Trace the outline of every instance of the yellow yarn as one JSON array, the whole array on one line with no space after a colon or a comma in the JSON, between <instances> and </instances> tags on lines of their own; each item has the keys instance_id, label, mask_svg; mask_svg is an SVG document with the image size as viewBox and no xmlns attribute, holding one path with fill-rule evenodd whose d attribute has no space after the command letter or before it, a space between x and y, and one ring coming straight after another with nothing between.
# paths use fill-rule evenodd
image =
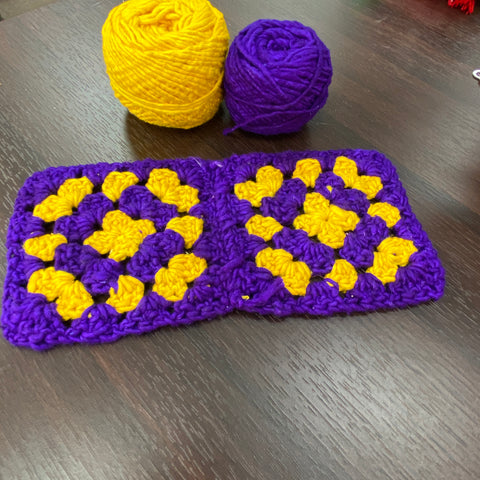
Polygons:
<instances>
[{"instance_id":1,"label":"yellow yarn","mask_svg":"<svg viewBox=\"0 0 480 480\"><path fill-rule=\"evenodd\" d=\"M243 183L235 184L234 190L237 197L242 200L247 200L255 207L260 207L264 197L274 197L277 192L283 184L283 175L281 171L273 166L267 165L259 169L256 175L256 181L249 180Z\"/></svg>"},{"instance_id":2,"label":"yellow yarn","mask_svg":"<svg viewBox=\"0 0 480 480\"><path fill-rule=\"evenodd\" d=\"M67 243L67 239L62 234L48 234L28 239L25 241L24 246L25 252L29 255L35 256L46 262L54 260L55 250L59 245Z\"/></svg>"},{"instance_id":3,"label":"yellow yarn","mask_svg":"<svg viewBox=\"0 0 480 480\"><path fill-rule=\"evenodd\" d=\"M325 276L326 279L330 279L336 282L338 286L340 292L345 292L349 290L353 289L358 278L358 274L355 268L352 264L347 261L343 259L336 259L331 271Z\"/></svg>"},{"instance_id":4,"label":"yellow yarn","mask_svg":"<svg viewBox=\"0 0 480 480\"><path fill-rule=\"evenodd\" d=\"M103 27L103 53L112 88L117 98L134 115L146 122L162 126L188 129L203 124L215 115L222 99L222 83L225 59L229 41L229 35L223 14L212 6L208 0L130 0L120 4L111 11Z\"/></svg>"},{"instance_id":5,"label":"yellow yarn","mask_svg":"<svg viewBox=\"0 0 480 480\"><path fill-rule=\"evenodd\" d=\"M288 251L281 249L273 249L268 247L258 252L255 259L257 267L264 268L270 271L272 275L281 277L284 283L285 288L293 295L297 295L304 296L310 280L312 273L307 264L301 261L295 261L292 256Z\"/></svg>"},{"instance_id":6,"label":"yellow yarn","mask_svg":"<svg viewBox=\"0 0 480 480\"><path fill-rule=\"evenodd\" d=\"M262 238L266 241L271 240L274 234L282 230L283 226L277 221L271 217L264 217L261 215L255 215L247 221L245 226L249 234L258 236Z\"/></svg>"},{"instance_id":7,"label":"yellow yarn","mask_svg":"<svg viewBox=\"0 0 480 480\"><path fill-rule=\"evenodd\" d=\"M401 218L400 212L398 208L394 206L384 202L380 202L373 204L369 208L367 213L371 216L378 216L382 218L386 223L389 228L394 227Z\"/></svg>"},{"instance_id":8,"label":"yellow yarn","mask_svg":"<svg viewBox=\"0 0 480 480\"><path fill-rule=\"evenodd\" d=\"M346 187L359 190L365 193L368 199L374 198L379 191L383 188L383 186L380 178L375 176L359 175L358 174L357 164L352 160L343 156L338 156L333 171L334 174L342 178Z\"/></svg>"},{"instance_id":9,"label":"yellow yarn","mask_svg":"<svg viewBox=\"0 0 480 480\"><path fill-rule=\"evenodd\" d=\"M320 163L317 159L308 158L297 161L295 170L293 173L292 178L299 178L304 182L307 187L314 187L318 177L322 171Z\"/></svg>"},{"instance_id":10,"label":"yellow yarn","mask_svg":"<svg viewBox=\"0 0 480 480\"><path fill-rule=\"evenodd\" d=\"M168 169L153 169L150 174L148 182L146 184L146 188L147 188L164 203L172 204L176 205L179 212L188 212L190 208L199 203L198 194L198 190L188 185L181 185L177 173Z\"/></svg>"},{"instance_id":11,"label":"yellow yarn","mask_svg":"<svg viewBox=\"0 0 480 480\"><path fill-rule=\"evenodd\" d=\"M372 266L365 271L374 275L384 284L395 281L398 267L406 266L411 256L418 251L413 242L413 241L397 237L388 237L380 243L374 255L374 261Z\"/></svg>"},{"instance_id":12,"label":"yellow yarn","mask_svg":"<svg viewBox=\"0 0 480 480\"><path fill-rule=\"evenodd\" d=\"M130 186L135 185L139 180L135 174L131 172L119 172L113 171L107 175L102 185L102 191L110 200L114 202L118 201L123 191Z\"/></svg>"},{"instance_id":13,"label":"yellow yarn","mask_svg":"<svg viewBox=\"0 0 480 480\"><path fill-rule=\"evenodd\" d=\"M86 195L92 193L94 187L91 181L86 177L82 177L77 179L68 179L60 186L56 195L50 195L34 208L33 215L41 218L46 222L52 222L63 216L72 214L72 209L77 207Z\"/></svg>"},{"instance_id":14,"label":"yellow yarn","mask_svg":"<svg viewBox=\"0 0 480 480\"><path fill-rule=\"evenodd\" d=\"M109 293L109 298L106 303L116 309L117 313L125 313L134 310L143 297L144 295L144 284L139 280L134 277L126 275L120 275L118 282L118 287L116 292L114 288L110 288Z\"/></svg>"},{"instance_id":15,"label":"yellow yarn","mask_svg":"<svg viewBox=\"0 0 480 480\"><path fill-rule=\"evenodd\" d=\"M294 227L306 231L309 236L317 236L319 241L333 248L339 248L343 247L347 231L353 231L360 220L358 216L355 212L344 210L337 206L330 203L327 199L317 192L306 193L306 198L303 207L305 213L296 217L293 223Z\"/></svg>"},{"instance_id":16,"label":"yellow yarn","mask_svg":"<svg viewBox=\"0 0 480 480\"><path fill-rule=\"evenodd\" d=\"M122 211L118 210L114 210L107 213L104 218L102 226L104 230L96 231L84 241L84 244L90 246L103 255L108 253L110 258L118 262L122 261L129 257L132 257L138 250L140 245L147 236L156 233L153 222L147 219L134 220Z\"/></svg>"},{"instance_id":17,"label":"yellow yarn","mask_svg":"<svg viewBox=\"0 0 480 480\"><path fill-rule=\"evenodd\" d=\"M203 220L189 215L181 217L174 217L168 222L166 226L166 230L172 230L176 232L181 235L184 239L185 243L185 248L188 249L192 248L192 247L203 231Z\"/></svg>"},{"instance_id":18,"label":"yellow yarn","mask_svg":"<svg viewBox=\"0 0 480 480\"><path fill-rule=\"evenodd\" d=\"M181 300L189 288L188 283L192 283L195 279L199 277L207 267L206 259L198 257L193 254L177 254L169 260L168 267L160 269L155 276L155 284L152 290L166 299L173 302Z\"/></svg>"},{"instance_id":19,"label":"yellow yarn","mask_svg":"<svg viewBox=\"0 0 480 480\"><path fill-rule=\"evenodd\" d=\"M31 293L36 293L44 295L50 303L56 299L57 307L57 311L64 320L69 320L81 317L85 309L95 304L91 296L80 281L75 280L75 276L66 271L56 270L52 267L47 268L35 271L31 276L28 282L27 291Z\"/></svg>"}]
</instances>

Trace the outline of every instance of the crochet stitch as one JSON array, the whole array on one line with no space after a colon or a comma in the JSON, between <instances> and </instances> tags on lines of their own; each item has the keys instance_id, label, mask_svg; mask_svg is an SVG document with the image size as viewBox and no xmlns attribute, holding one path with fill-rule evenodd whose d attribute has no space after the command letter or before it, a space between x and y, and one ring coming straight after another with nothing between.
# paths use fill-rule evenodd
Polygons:
<instances>
[{"instance_id":1,"label":"crochet stitch","mask_svg":"<svg viewBox=\"0 0 480 480\"><path fill-rule=\"evenodd\" d=\"M379 152L359 150L315 152L255 153L212 162L196 158L51 168L30 177L20 191L8 231L8 267L4 292L2 322L5 337L14 344L42 350L60 344L109 342L128 334L139 334L166 325L176 326L225 314L235 309L281 316L296 314L329 315L409 306L441 297L444 286L444 272L436 253L411 208L393 165Z\"/></svg>"}]
</instances>

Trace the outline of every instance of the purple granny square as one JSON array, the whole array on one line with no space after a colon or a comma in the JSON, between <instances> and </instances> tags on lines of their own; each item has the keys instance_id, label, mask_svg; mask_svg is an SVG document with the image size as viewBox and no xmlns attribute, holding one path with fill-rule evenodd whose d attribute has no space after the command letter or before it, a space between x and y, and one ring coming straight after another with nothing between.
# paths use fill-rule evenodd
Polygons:
<instances>
[{"instance_id":1,"label":"purple granny square","mask_svg":"<svg viewBox=\"0 0 480 480\"><path fill-rule=\"evenodd\" d=\"M305 313L319 316L404 307L440 298L444 290L444 271L433 247L412 211L392 163L378 152L359 150L321 152L315 151L240 155L221 161L208 161L195 158L51 168L30 177L19 192L7 235L8 265L3 301L2 325L5 337L14 344L43 350L59 344L110 342L128 334L140 334L165 325L175 326L213 318L236 309L280 316Z\"/></svg>"}]
</instances>

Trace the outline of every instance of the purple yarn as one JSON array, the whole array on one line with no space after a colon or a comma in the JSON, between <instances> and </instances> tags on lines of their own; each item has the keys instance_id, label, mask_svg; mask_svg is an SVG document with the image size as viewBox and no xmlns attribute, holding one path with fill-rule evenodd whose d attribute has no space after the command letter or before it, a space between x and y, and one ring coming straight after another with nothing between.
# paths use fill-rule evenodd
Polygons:
<instances>
[{"instance_id":1,"label":"purple yarn","mask_svg":"<svg viewBox=\"0 0 480 480\"><path fill-rule=\"evenodd\" d=\"M238 128L258 134L271 135L296 132L302 128L326 103L332 75L332 68L329 50L319 38L313 29L295 21L283 21L263 19L254 22L242 30L234 40L229 50L225 66L224 88L226 105L236 125L223 133L230 133Z\"/></svg>"},{"instance_id":2,"label":"purple yarn","mask_svg":"<svg viewBox=\"0 0 480 480\"><path fill-rule=\"evenodd\" d=\"M403 307L438 298L443 294L444 272L435 250L412 211L393 165L380 153L362 150L323 151L314 151L237 155L223 161L209 161L196 158L160 161L148 160L131 163L102 164L54 168L32 175L19 192L7 235L8 261L3 299L2 326L5 337L14 344L41 350L60 344L110 342L126 335L144 333L166 325L176 326L223 315L235 309L281 316L296 314L327 315ZM32 213L35 206L52 194L69 178L87 177L98 188L111 171L132 171L139 177L139 184L125 188L117 205L100 192L87 195L81 202L77 211L56 220L53 230L64 235L69 242L56 248L53 265L55 269L69 272L80 280L96 302L78 318L65 322L58 313L55 301L51 302L42 294L28 292L27 284L32 273L51 264L26 253L24 243L27 239L43 235L50 226ZM199 201L188 213L204 220L203 232L190 250L207 261L207 268L189 287L184 297L176 302L168 301L150 288L155 280L155 273L174 256L185 251L184 239L178 234L165 228L166 223L178 214L171 204L162 203L144 186L154 168L166 168L175 171L182 182L198 189ZM120 263L104 257L84 242L85 238L106 213L116 208L136 218L152 218L157 232L146 237L133 256ZM354 231L348 232L343 248L335 249L319 242L302 230L297 230L291 225L311 188L324 196L334 205L356 212L361 219ZM336 158L342 154L353 160L361 174L379 176L383 187L372 201L387 202L399 209L402 218L390 230L383 219L368 215L369 202L362 191L345 187L343 179L333 173ZM312 269L312 278L304 296L292 295L285 287L282 279L255 265L255 255L270 244L272 248L285 250ZM385 285L365 269L372 265L376 247L391 234L413 240L418 251L412 255L407 266L399 268L395 281ZM259 208L253 208L249 202L234 195L234 186L255 177L258 170L267 165L279 169L284 177L283 184L274 197L264 197ZM126 313L119 313L105 302L111 288L115 289L120 275L131 275L145 284L145 294L136 308ZM332 268L337 256L350 262L358 272L358 282L344 295L324 277ZM248 233L245 224L255 214L272 217L285 227L267 243L263 238ZM297 161L304 158L318 158L322 171L313 188L292 177ZM76 219L71 225L66 219Z\"/></svg>"}]
</instances>

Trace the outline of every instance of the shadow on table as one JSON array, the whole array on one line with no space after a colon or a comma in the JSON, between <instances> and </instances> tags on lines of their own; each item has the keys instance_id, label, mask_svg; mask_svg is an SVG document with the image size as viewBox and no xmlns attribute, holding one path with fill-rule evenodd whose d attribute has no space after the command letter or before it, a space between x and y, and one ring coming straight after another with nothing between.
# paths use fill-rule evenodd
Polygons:
<instances>
[{"instance_id":1,"label":"shadow on table","mask_svg":"<svg viewBox=\"0 0 480 480\"><path fill-rule=\"evenodd\" d=\"M201 126L186 130L182 129L161 127L147 123L127 112L125 119L125 130L133 153L136 159L151 158L181 158L194 155L201 157L208 158L212 156L212 147L204 140L222 136L223 129L228 126L229 117L222 104L216 115L209 121Z\"/></svg>"},{"instance_id":2,"label":"shadow on table","mask_svg":"<svg viewBox=\"0 0 480 480\"><path fill-rule=\"evenodd\" d=\"M233 126L230 116L223 103L219 110L213 118L205 124L188 130L162 127L146 123L127 112L125 119L125 128L126 136L129 141L133 157L137 159L150 158L181 158L192 156L208 159L219 159L228 157L234 154L257 152L265 152L269 153L293 150L324 149L323 142L327 148L343 144L336 137L333 125L327 123L319 117L295 133L272 136L265 136L239 130L227 135L223 134L224 130Z\"/></svg>"}]
</instances>

